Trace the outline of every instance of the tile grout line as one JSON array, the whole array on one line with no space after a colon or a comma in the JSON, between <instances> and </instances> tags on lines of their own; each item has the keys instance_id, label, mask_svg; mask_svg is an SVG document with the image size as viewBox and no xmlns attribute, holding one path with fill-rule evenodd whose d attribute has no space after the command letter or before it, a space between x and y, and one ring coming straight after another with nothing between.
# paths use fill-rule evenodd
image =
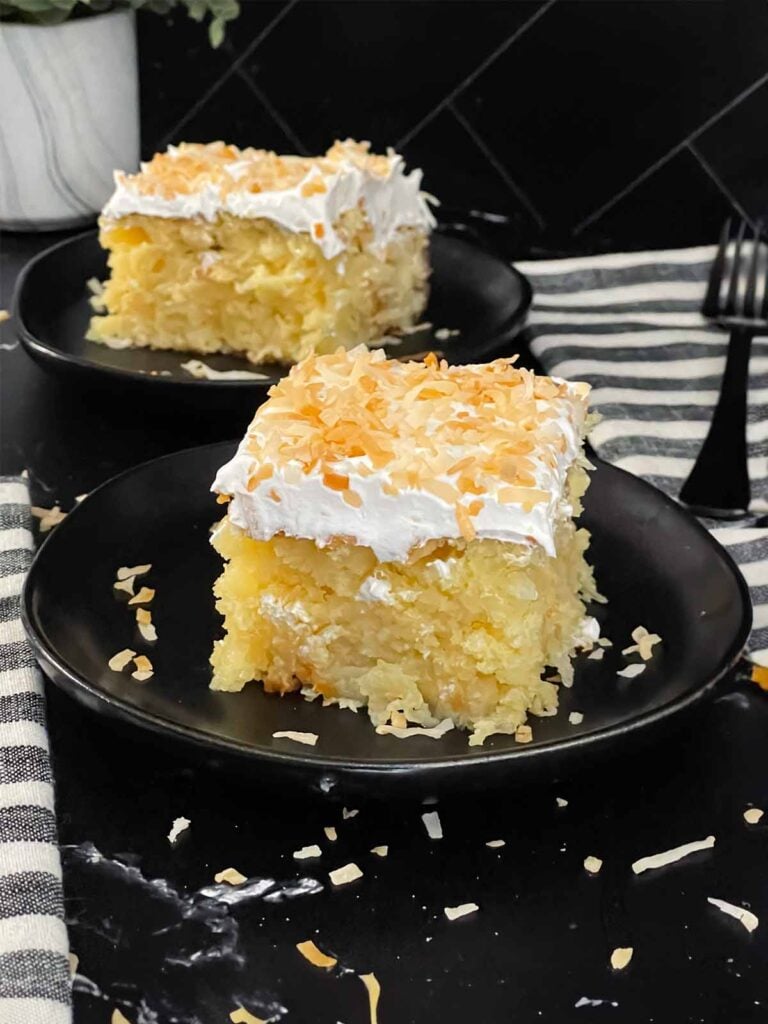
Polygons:
<instances>
[{"instance_id":1,"label":"tile grout line","mask_svg":"<svg viewBox=\"0 0 768 1024\"><path fill-rule=\"evenodd\" d=\"M722 118L768 81L768 71L730 101L723 107L656 161L616 194L608 201L575 226L572 233L573 237L577 237L582 231L600 218L617 203L631 193L635 188L663 166Z\"/></svg>"},{"instance_id":2,"label":"tile grout line","mask_svg":"<svg viewBox=\"0 0 768 1024\"><path fill-rule=\"evenodd\" d=\"M195 115L230 78L265 40L290 11L296 6L299 0L289 0L275 16L251 41L242 53L233 62L229 67L206 91L171 129L165 133L159 144L158 149L164 148L181 128L189 122Z\"/></svg>"},{"instance_id":3,"label":"tile grout line","mask_svg":"<svg viewBox=\"0 0 768 1024\"><path fill-rule=\"evenodd\" d=\"M535 220L540 230L545 230L546 222L522 188L513 180L504 166L469 122L453 104L449 103L447 108L485 157L513 194Z\"/></svg>"},{"instance_id":4,"label":"tile grout line","mask_svg":"<svg viewBox=\"0 0 768 1024\"><path fill-rule=\"evenodd\" d=\"M250 75L243 67L238 67L236 73L249 89L289 140L296 148L299 155L307 155L307 150L304 144L288 123L274 106L264 92L253 80Z\"/></svg>"},{"instance_id":5,"label":"tile grout line","mask_svg":"<svg viewBox=\"0 0 768 1024\"><path fill-rule=\"evenodd\" d=\"M692 142L688 142L686 148L694 157L707 175L717 187L723 195L744 220L748 222L753 229L755 226L753 220L749 215L741 204L731 192L704 156Z\"/></svg>"},{"instance_id":6,"label":"tile grout line","mask_svg":"<svg viewBox=\"0 0 768 1024\"><path fill-rule=\"evenodd\" d=\"M444 109L449 105L464 91L514 43L558 1L556 0L546 0L538 10L520 26L498 47L481 62L472 73L456 86L426 115L394 144L394 148L398 150L409 142Z\"/></svg>"}]
</instances>

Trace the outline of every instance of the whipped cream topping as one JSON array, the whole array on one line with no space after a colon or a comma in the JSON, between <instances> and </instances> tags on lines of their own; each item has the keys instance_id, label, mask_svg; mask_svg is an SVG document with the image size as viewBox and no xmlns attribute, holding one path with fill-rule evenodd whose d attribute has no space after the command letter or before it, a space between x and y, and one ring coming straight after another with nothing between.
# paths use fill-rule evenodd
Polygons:
<instances>
[{"instance_id":1,"label":"whipped cream topping","mask_svg":"<svg viewBox=\"0 0 768 1024\"><path fill-rule=\"evenodd\" d=\"M279 534L314 540L321 548L338 536L371 548L380 562L406 562L412 549L430 541L461 538L454 505L422 487L405 488L394 494L384 491L388 481L387 471L374 469L366 456L343 459L337 465L337 472L349 476L350 488L362 499L358 508L346 503L340 493L327 487L320 469L302 473L300 464L276 466L272 475L254 487L252 481L255 463L254 451L264 439L258 415L232 460L218 471L212 490L232 497L227 510L231 521L255 539L267 540ZM586 408L585 385L567 384L564 397L537 401L537 408L548 413L548 435L561 437L562 449L550 463L550 447L531 453L537 488L546 493L546 498L529 507L500 500L503 480L482 495L483 507L473 519L476 537L544 548L548 555L556 556L555 537L557 525L573 513L565 498L566 473L581 453L581 434ZM456 448L450 453L458 459L475 453L474 447Z\"/></svg>"},{"instance_id":2,"label":"whipped cream topping","mask_svg":"<svg viewBox=\"0 0 768 1024\"><path fill-rule=\"evenodd\" d=\"M292 187L252 191L236 187L238 180L246 174L251 161L245 159L228 164L226 171L231 181L226 188L218 181L204 182L192 191L172 193L147 190L141 187L146 165L142 165L142 173L131 176L115 171L115 191L102 211L103 218L118 219L133 214L162 218L202 218L211 222L223 213L247 219L261 218L274 222L287 231L311 235L327 260L341 254L347 246L336 230L338 218L348 211L362 206L372 230L370 249L381 253L403 228L414 228L428 233L436 223L421 187L423 171L416 169L406 174L402 157L391 151L385 159L389 169L383 175L350 160L341 160L332 171L324 164L311 167L304 177ZM170 147L167 155L173 157L178 151Z\"/></svg>"}]
</instances>

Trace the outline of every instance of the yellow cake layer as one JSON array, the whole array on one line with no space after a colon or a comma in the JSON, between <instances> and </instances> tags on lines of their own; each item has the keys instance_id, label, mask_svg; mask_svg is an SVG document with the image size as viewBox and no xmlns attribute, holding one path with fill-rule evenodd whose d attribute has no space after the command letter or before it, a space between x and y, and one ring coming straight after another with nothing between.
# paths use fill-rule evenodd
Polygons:
<instances>
[{"instance_id":1,"label":"yellow cake layer","mask_svg":"<svg viewBox=\"0 0 768 1024\"><path fill-rule=\"evenodd\" d=\"M539 548L488 540L432 542L414 552L408 564L378 562L371 549L339 541L323 549L310 540L279 536L265 542L252 539L226 519L216 531L213 544L228 563L215 587L218 611L224 616L225 637L214 646L212 687L236 692L251 680L261 680L266 690L281 693L303 688L333 701L344 699L364 703L375 726L387 723L394 712L403 711L410 722L429 726L447 717L473 731L469 743L478 744L493 733L513 733L528 715L552 714L557 706L557 686L541 679L545 666L554 666L568 679L576 637L585 612L582 598L595 596L592 573L584 558L590 535L566 518L557 529L557 558ZM571 498L578 512L578 499L588 484L583 468L571 469Z\"/></svg>"},{"instance_id":2,"label":"yellow cake layer","mask_svg":"<svg viewBox=\"0 0 768 1024\"><path fill-rule=\"evenodd\" d=\"M308 234L288 232L271 221L221 214L212 222L154 217L138 214L100 221L100 242L109 252L110 277L94 304L98 314L92 318L88 338L100 342L131 340L132 345L204 354L226 351L242 353L255 363L266 361L294 362L309 354L350 347L408 327L417 321L426 303L428 269L426 233L412 228L401 229L380 257L367 249L371 231L361 210L344 213L337 226L348 248L340 255L328 260Z\"/></svg>"}]
</instances>

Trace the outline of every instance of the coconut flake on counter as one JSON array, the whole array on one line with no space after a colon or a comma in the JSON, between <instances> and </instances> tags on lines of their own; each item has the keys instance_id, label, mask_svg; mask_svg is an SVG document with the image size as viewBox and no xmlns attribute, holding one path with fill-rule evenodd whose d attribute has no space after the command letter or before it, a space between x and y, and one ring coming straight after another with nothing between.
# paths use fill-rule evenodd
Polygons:
<instances>
[{"instance_id":1,"label":"coconut flake on counter","mask_svg":"<svg viewBox=\"0 0 768 1024\"><path fill-rule=\"evenodd\" d=\"M142 586L139 591L129 600L128 604L131 605L150 603L153 599L156 592L154 589L144 586ZM136 577L132 577L132 582Z\"/></svg>"},{"instance_id":2,"label":"coconut flake on counter","mask_svg":"<svg viewBox=\"0 0 768 1024\"><path fill-rule=\"evenodd\" d=\"M707 902L713 905L726 914L738 920L749 933L753 931L759 926L759 918L751 911L723 900L711 897L707 897Z\"/></svg>"},{"instance_id":3,"label":"coconut flake on counter","mask_svg":"<svg viewBox=\"0 0 768 1024\"><path fill-rule=\"evenodd\" d=\"M439 815L437 811L430 811L422 814L421 816L429 838L433 840L438 840L443 838L443 833L442 826Z\"/></svg>"},{"instance_id":4,"label":"coconut flake on counter","mask_svg":"<svg viewBox=\"0 0 768 1024\"><path fill-rule=\"evenodd\" d=\"M118 672L122 672L134 658L137 652L127 648L117 653L108 661L108 667L113 671Z\"/></svg>"},{"instance_id":5,"label":"coconut flake on counter","mask_svg":"<svg viewBox=\"0 0 768 1024\"><path fill-rule=\"evenodd\" d=\"M181 834L189 828L191 824L191 820L183 816L175 819L172 824L171 829L167 837L170 844L174 845Z\"/></svg>"},{"instance_id":6,"label":"coconut flake on counter","mask_svg":"<svg viewBox=\"0 0 768 1024\"><path fill-rule=\"evenodd\" d=\"M625 969L631 961L633 954L633 947L620 947L613 950L610 957L610 963L612 968L617 971Z\"/></svg>"},{"instance_id":7,"label":"coconut flake on counter","mask_svg":"<svg viewBox=\"0 0 768 1024\"><path fill-rule=\"evenodd\" d=\"M444 914L449 921L452 921L475 912L479 910L479 906L473 901L453 907L444 907Z\"/></svg>"},{"instance_id":8,"label":"coconut flake on counter","mask_svg":"<svg viewBox=\"0 0 768 1024\"><path fill-rule=\"evenodd\" d=\"M675 862L688 856L693 853L713 848L716 842L714 834L702 840L693 841L675 848L639 859L632 864L632 869L635 874L640 874L647 870L653 870Z\"/></svg>"},{"instance_id":9,"label":"coconut flake on counter","mask_svg":"<svg viewBox=\"0 0 768 1024\"><path fill-rule=\"evenodd\" d=\"M603 865L603 860L592 855L588 855L583 862L584 869L589 873L595 875L599 873Z\"/></svg>"},{"instance_id":10,"label":"coconut flake on counter","mask_svg":"<svg viewBox=\"0 0 768 1024\"><path fill-rule=\"evenodd\" d=\"M381 725L376 728L376 732L381 735L392 735L397 738L402 739L413 736L422 736L434 739L439 739L454 728L454 722L450 719L445 719L437 725L432 727L412 726L404 727L393 725Z\"/></svg>"},{"instance_id":11,"label":"coconut flake on counter","mask_svg":"<svg viewBox=\"0 0 768 1024\"><path fill-rule=\"evenodd\" d=\"M626 655L634 653L639 653L644 662L651 659L653 655L653 647L662 642L662 638L657 634L649 632L644 626L640 625L632 631L631 636L635 643L622 650L621 654Z\"/></svg>"},{"instance_id":12,"label":"coconut flake on counter","mask_svg":"<svg viewBox=\"0 0 768 1024\"><path fill-rule=\"evenodd\" d=\"M154 675L154 670L150 659L144 655L139 655L132 658L136 669L131 674L134 679L140 682L144 682L150 679Z\"/></svg>"},{"instance_id":13,"label":"coconut flake on counter","mask_svg":"<svg viewBox=\"0 0 768 1024\"><path fill-rule=\"evenodd\" d=\"M313 844L301 848L298 850L294 851L292 855L294 859L299 860L321 857L322 853L321 849L317 844Z\"/></svg>"},{"instance_id":14,"label":"coconut flake on counter","mask_svg":"<svg viewBox=\"0 0 768 1024\"><path fill-rule=\"evenodd\" d=\"M329 872L329 878L334 886L339 886L348 884L362 877L363 873L360 869L353 861L348 864Z\"/></svg>"},{"instance_id":15,"label":"coconut flake on counter","mask_svg":"<svg viewBox=\"0 0 768 1024\"><path fill-rule=\"evenodd\" d=\"M230 1012L229 1017L232 1024L269 1024L264 1019L257 1017L239 1005L238 1008Z\"/></svg>"},{"instance_id":16,"label":"coconut flake on counter","mask_svg":"<svg viewBox=\"0 0 768 1024\"><path fill-rule=\"evenodd\" d=\"M234 886L240 885L247 881L247 877L233 867L229 867L219 872L214 876L214 881L219 884L224 883Z\"/></svg>"},{"instance_id":17,"label":"coconut flake on counter","mask_svg":"<svg viewBox=\"0 0 768 1024\"><path fill-rule=\"evenodd\" d=\"M627 665L625 668L617 672L617 675L623 678L633 679L643 673L647 667L645 662L640 663L635 663Z\"/></svg>"},{"instance_id":18,"label":"coconut flake on counter","mask_svg":"<svg viewBox=\"0 0 768 1024\"><path fill-rule=\"evenodd\" d=\"M381 991L381 987L379 981L373 973L362 975L358 975L365 987L368 994L369 1004L370 1024L378 1024L378 1005Z\"/></svg>"},{"instance_id":19,"label":"coconut flake on counter","mask_svg":"<svg viewBox=\"0 0 768 1024\"><path fill-rule=\"evenodd\" d=\"M132 577L144 575L150 571L152 567L152 564L145 564L132 567L121 567L117 569L117 580L122 581Z\"/></svg>"},{"instance_id":20,"label":"coconut flake on counter","mask_svg":"<svg viewBox=\"0 0 768 1024\"><path fill-rule=\"evenodd\" d=\"M338 836L336 828L333 826L327 826L323 828L323 830L326 837L329 841L333 842L337 841Z\"/></svg>"},{"instance_id":21,"label":"coconut flake on counter","mask_svg":"<svg viewBox=\"0 0 768 1024\"><path fill-rule=\"evenodd\" d=\"M744 821L751 825L759 823L764 815L764 811L759 808L749 808L743 812Z\"/></svg>"},{"instance_id":22,"label":"coconut flake on counter","mask_svg":"<svg viewBox=\"0 0 768 1024\"><path fill-rule=\"evenodd\" d=\"M301 732L289 730L275 732L272 734L273 738L282 739L286 739L309 746L314 746L319 738L318 734L306 732Z\"/></svg>"},{"instance_id":23,"label":"coconut flake on counter","mask_svg":"<svg viewBox=\"0 0 768 1024\"><path fill-rule=\"evenodd\" d=\"M296 948L307 961L316 967L327 969L334 967L337 963L337 959L322 952L312 940L306 940L296 944Z\"/></svg>"},{"instance_id":24,"label":"coconut flake on counter","mask_svg":"<svg viewBox=\"0 0 768 1024\"><path fill-rule=\"evenodd\" d=\"M239 370L217 371L202 361L194 359L181 364L181 368L196 379L215 380L269 380L268 375L246 370Z\"/></svg>"},{"instance_id":25,"label":"coconut flake on counter","mask_svg":"<svg viewBox=\"0 0 768 1024\"><path fill-rule=\"evenodd\" d=\"M32 516L40 520L39 525L39 531L43 533L47 532L62 522L66 517L68 513L63 512L58 504L49 509L35 506L30 509Z\"/></svg>"}]
</instances>

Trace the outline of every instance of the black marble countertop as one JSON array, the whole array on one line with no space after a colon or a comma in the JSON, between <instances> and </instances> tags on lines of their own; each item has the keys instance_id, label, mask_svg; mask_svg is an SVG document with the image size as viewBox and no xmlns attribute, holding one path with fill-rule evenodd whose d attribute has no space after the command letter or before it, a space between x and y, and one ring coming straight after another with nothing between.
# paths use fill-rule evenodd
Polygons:
<instances>
[{"instance_id":1,"label":"black marble countertop","mask_svg":"<svg viewBox=\"0 0 768 1024\"><path fill-rule=\"evenodd\" d=\"M379 1024L511 1024L619 1022L623 1024L737 1024L768 1021L768 825L747 826L742 815L748 805L768 807L768 697L747 684L732 687L684 722L672 736L598 766L585 763L575 776L439 801L444 839L427 838L420 803L358 803L351 818L332 801L245 782L186 760L186 755L120 731L49 688L49 715L71 944L81 961L75 996L75 1024L107 1024L116 1005L133 1024L225 1024L238 1004L260 1018L307 1024L368 1024L368 997L356 974L374 972L382 985ZM16 345L13 322L2 326L2 474L29 469L36 502L70 507L74 498L122 469L168 451L238 435L253 410L210 413L125 399L47 378ZM54 238L8 234L2 242L2 306L9 306L14 279L24 261ZM718 838L714 849L659 871L633 876L633 860L711 834ZM228 906L203 894L216 872L231 865L257 881L250 898ZM706 902L709 896L748 906L764 921L752 934ZM311 966L296 952L295 943L310 938L340 961L331 973ZM326 872L354 859L365 873L359 882L333 891ZM478 902L478 913L453 923L444 918L443 906ZM608 965L613 948L633 946L631 966L619 974ZM174 848L166 839L172 820L182 815L193 823ZM321 860L297 862L291 852L312 842L322 845ZM603 870L593 878L581 866L587 854L603 858ZM379 843L390 847L385 860L368 852ZM336 843L325 840L324 825L339 830Z\"/></svg>"}]
</instances>

